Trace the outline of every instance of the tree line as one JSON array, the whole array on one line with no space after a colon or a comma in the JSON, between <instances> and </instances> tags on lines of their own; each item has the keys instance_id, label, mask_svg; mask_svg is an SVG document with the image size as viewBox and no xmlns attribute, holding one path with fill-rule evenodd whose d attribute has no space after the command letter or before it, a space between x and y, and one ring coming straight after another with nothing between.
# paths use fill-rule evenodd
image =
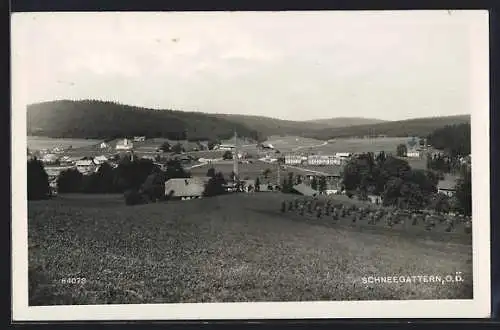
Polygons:
<instances>
[{"instance_id":1,"label":"tree line","mask_svg":"<svg viewBox=\"0 0 500 330\"><path fill-rule=\"evenodd\" d=\"M456 184L456 193L455 198L449 198L442 194L438 194L437 186L440 178L434 171L416 169L412 169L407 161L381 152L376 155L372 153L363 153L352 159L346 165L342 173L343 189L350 195L357 196L361 199L366 199L369 194L380 196L384 205L416 210L430 208L440 212L454 210L467 214L471 214L471 176L470 169L464 168L460 174L460 178Z\"/></svg>"},{"instance_id":2,"label":"tree line","mask_svg":"<svg viewBox=\"0 0 500 330\"><path fill-rule=\"evenodd\" d=\"M165 182L170 179L191 177L190 173L186 171L178 160L171 160L167 162L166 169L162 170L149 159L130 159L130 157L123 157L115 169L107 163L101 164L97 172L85 176L76 169L72 168L62 171L57 178L57 188L59 193L76 193L101 194L124 193L126 205L132 205L164 200L170 197L165 195ZM27 182L28 200L38 200L50 198L49 178L42 162L36 158L28 161L27 166ZM210 168L207 174L210 178L204 189L204 196L209 197L224 194L227 181L222 173Z\"/></svg>"},{"instance_id":3,"label":"tree line","mask_svg":"<svg viewBox=\"0 0 500 330\"><path fill-rule=\"evenodd\" d=\"M409 137L418 136L423 137L433 133L434 131L447 125L457 125L465 123L470 123L470 116L466 115L454 116L428 118L422 118L380 123L375 124L350 126L317 130L303 135L305 137L320 139L325 140L337 138L360 137L377 137L381 136L392 137Z\"/></svg>"},{"instance_id":4,"label":"tree line","mask_svg":"<svg viewBox=\"0 0 500 330\"><path fill-rule=\"evenodd\" d=\"M435 130L427 136L428 143L435 148L443 151L452 158L464 157L471 154L471 127L470 123L462 123L464 124L450 125Z\"/></svg>"}]
</instances>

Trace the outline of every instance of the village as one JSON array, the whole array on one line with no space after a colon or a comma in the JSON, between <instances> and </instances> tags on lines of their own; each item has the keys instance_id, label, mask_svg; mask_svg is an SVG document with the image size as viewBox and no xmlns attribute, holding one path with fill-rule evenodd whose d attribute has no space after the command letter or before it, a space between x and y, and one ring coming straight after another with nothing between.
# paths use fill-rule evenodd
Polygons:
<instances>
[{"instance_id":1,"label":"village","mask_svg":"<svg viewBox=\"0 0 500 330\"><path fill-rule=\"evenodd\" d=\"M105 163L116 169L123 156L132 159L144 159L152 161L155 166L164 171L169 160L178 160L184 168L192 174L190 178L182 179L171 178L165 184L165 195L184 200L202 197L205 186L210 178L205 174L209 168L220 168L228 178L224 186L226 192L252 192L281 191L283 180L289 172L294 174L293 192L305 196L340 194L347 193L342 188L342 172L345 165L359 154L354 152L337 152L329 154L321 151L315 152L314 147L296 147L281 151L270 143L244 144L238 143L237 133L229 143L216 144L209 150L207 144L199 143L189 149L183 147L177 152L163 152L162 144L153 139L148 139L144 136L119 139L113 143L105 142L87 148L57 147L50 150L28 150L28 159L37 158L42 162L48 175L51 194L55 196L58 192L58 177L61 172L70 169L75 169L83 175L97 173L101 165ZM427 144L416 146L414 141L410 141L404 152L405 159L423 164L426 158L442 154L441 152L433 150ZM456 181L448 176L439 181L438 192L453 197ZM381 197L369 195L368 199L374 203L381 203ZM461 163L470 164L470 155L459 159ZM325 181L324 187L318 190L318 184L321 180ZM392 150L387 150L389 155ZM325 146L327 142L320 145Z\"/></svg>"}]
</instances>

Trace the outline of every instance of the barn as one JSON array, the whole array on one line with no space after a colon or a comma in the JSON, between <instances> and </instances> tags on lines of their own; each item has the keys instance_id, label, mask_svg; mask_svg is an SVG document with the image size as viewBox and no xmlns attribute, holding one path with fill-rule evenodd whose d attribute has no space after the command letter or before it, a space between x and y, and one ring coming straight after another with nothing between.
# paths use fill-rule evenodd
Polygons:
<instances>
[{"instance_id":1,"label":"barn","mask_svg":"<svg viewBox=\"0 0 500 330\"><path fill-rule=\"evenodd\" d=\"M195 177L193 178L178 178L170 179L165 182L165 195L170 198L186 200L186 199L201 198L205 189L205 185L209 179L208 177Z\"/></svg>"}]
</instances>

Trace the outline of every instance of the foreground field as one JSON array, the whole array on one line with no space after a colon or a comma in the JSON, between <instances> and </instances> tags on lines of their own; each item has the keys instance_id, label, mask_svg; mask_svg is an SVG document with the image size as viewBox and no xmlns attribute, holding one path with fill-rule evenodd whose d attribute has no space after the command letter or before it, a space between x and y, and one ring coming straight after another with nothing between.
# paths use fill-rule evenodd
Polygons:
<instances>
[{"instance_id":1,"label":"foreground field","mask_svg":"<svg viewBox=\"0 0 500 330\"><path fill-rule=\"evenodd\" d=\"M277 193L262 193L253 195L230 195L197 200L153 204L130 207L124 206L121 196L65 196L49 201L29 202L29 261L30 305L79 304L203 302L338 300L423 299L472 299L472 285L471 244L439 241L439 235L429 238L416 238L402 231L366 230L361 227L352 229L347 223L331 224L326 221L307 220L291 213L281 214L278 210L283 196ZM364 284L361 278L369 276L454 276L460 271L464 282L444 283L400 283ZM86 278L85 284L62 284L62 278Z\"/></svg>"}]
</instances>

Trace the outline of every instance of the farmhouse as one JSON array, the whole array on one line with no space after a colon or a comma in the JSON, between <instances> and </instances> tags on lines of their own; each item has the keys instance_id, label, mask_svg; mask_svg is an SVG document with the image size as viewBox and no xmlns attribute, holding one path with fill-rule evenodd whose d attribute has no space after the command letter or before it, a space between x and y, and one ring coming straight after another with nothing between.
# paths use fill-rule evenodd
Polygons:
<instances>
[{"instance_id":1,"label":"farmhouse","mask_svg":"<svg viewBox=\"0 0 500 330\"><path fill-rule=\"evenodd\" d=\"M122 141L117 142L115 149L117 150L124 151L129 151L133 149L133 143L127 139L123 139Z\"/></svg>"},{"instance_id":2,"label":"farmhouse","mask_svg":"<svg viewBox=\"0 0 500 330\"><path fill-rule=\"evenodd\" d=\"M196 198L201 198L203 194L205 188L205 184L207 183L209 178L205 177L195 177L191 178L180 178L170 179L165 182L165 195L175 199L180 199L184 200Z\"/></svg>"},{"instance_id":3,"label":"farmhouse","mask_svg":"<svg viewBox=\"0 0 500 330\"><path fill-rule=\"evenodd\" d=\"M97 165L99 165L107 162L108 160L108 158L106 156L102 155L98 156L97 155L94 159L94 163Z\"/></svg>"},{"instance_id":4,"label":"farmhouse","mask_svg":"<svg viewBox=\"0 0 500 330\"><path fill-rule=\"evenodd\" d=\"M58 162L59 161L59 157L57 155L53 154L46 154L42 157L41 161L46 164L54 164Z\"/></svg>"},{"instance_id":5,"label":"farmhouse","mask_svg":"<svg viewBox=\"0 0 500 330\"><path fill-rule=\"evenodd\" d=\"M464 157L460 157L459 161L460 161L461 164L466 165L470 165L471 163L471 156L469 153L469 155Z\"/></svg>"},{"instance_id":6,"label":"farmhouse","mask_svg":"<svg viewBox=\"0 0 500 330\"><path fill-rule=\"evenodd\" d=\"M95 172L97 169L97 164L91 159L83 159L76 161L76 168L80 173L85 174L89 174Z\"/></svg>"},{"instance_id":7,"label":"farmhouse","mask_svg":"<svg viewBox=\"0 0 500 330\"><path fill-rule=\"evenodd\" d=\"M276 191L275 187L273 185L269 184L259 184L259 192L267 192Z\"/></svg>"},{"instance_id":8,"label":"farmhouse","mask_svg":"<svg viewBox=\"0 0 500 330\"><path fill-rule=\"evenodd\" d=\"M373 204L381 205L382 203L382 198L380 196L374 195L369 195L367 196L369 201Z\"/></svg>"},{"instance_id":9,"label":"farmhouse","mask_svg":"<svg viewBox=\"0 0 500 330\"><path fill-rule=\"evenodd\" d=\"M412 158L419 158L420 156L420 152L416 149L411 149L407 151L407 157Z\"/></svg>"},{"instance_id":10,"label":"farmhouse","mask_svg":"<svg viewBox=\"0 0 500 330\"><path fill-rule=\"evenodd\" d=\"M135 136L133 140L135 142L144 142L146 139L146 137L144 136Z\"/></svg>"},{"instance_id":11,"label":"farmhouse","mask_svg":"<svg viewBox=\"0 0 500 330\"><path fill-rule=\"evenodd\" d=\"M213 148L215 149L213 150L220 150L227 151L227 150L231 151L235 149L235 146L234 145L226 144L222 144Z\"/></svg>"},{"instance_id":12,"label":"farmhouse","mask_svg":"<svg viewBox=\"0 0 500 330\"><path fill-rule=\"evenodd\" d=\"M292 189L295 192L301 195L306 196L316 196L320 193L309 186L303 183L299 183L301 184L294 185Z\"/></svg>"},{"instance_id":13,"label":"farmhouse","mask_svg":"<svg viewBox=\"0 0 500 330\"><path fill-rule=\"evenodd\" d=\"M454 196L455 192L456 192L455 185L455 181L448 178L444 179L446 180L442 180L438 182L438 187L437 185L438 192L446 195L450 197Z\"/></svg>"},{"instance_id":14,"label":"farmhouse","mask_svg":"<svg viewBox=\"0 0 500 330\"><path fill-rule=\"evenodd\" d=\"M255 188L255 180L251 179L247 179L249 180L241 180L240 183L242 184L244 192L250 192L254 190Z\"/></svg>"},{"instance_id":15,"label":"farmhouse","mask_svg":"<svg viewBox=\"0 0 500 330\"><path fill-rule=\"evenodd\" d=\"M102 142L99 146L100 149L108 149L110 147L106 142Z\"/></svg>"}]
</instances>

